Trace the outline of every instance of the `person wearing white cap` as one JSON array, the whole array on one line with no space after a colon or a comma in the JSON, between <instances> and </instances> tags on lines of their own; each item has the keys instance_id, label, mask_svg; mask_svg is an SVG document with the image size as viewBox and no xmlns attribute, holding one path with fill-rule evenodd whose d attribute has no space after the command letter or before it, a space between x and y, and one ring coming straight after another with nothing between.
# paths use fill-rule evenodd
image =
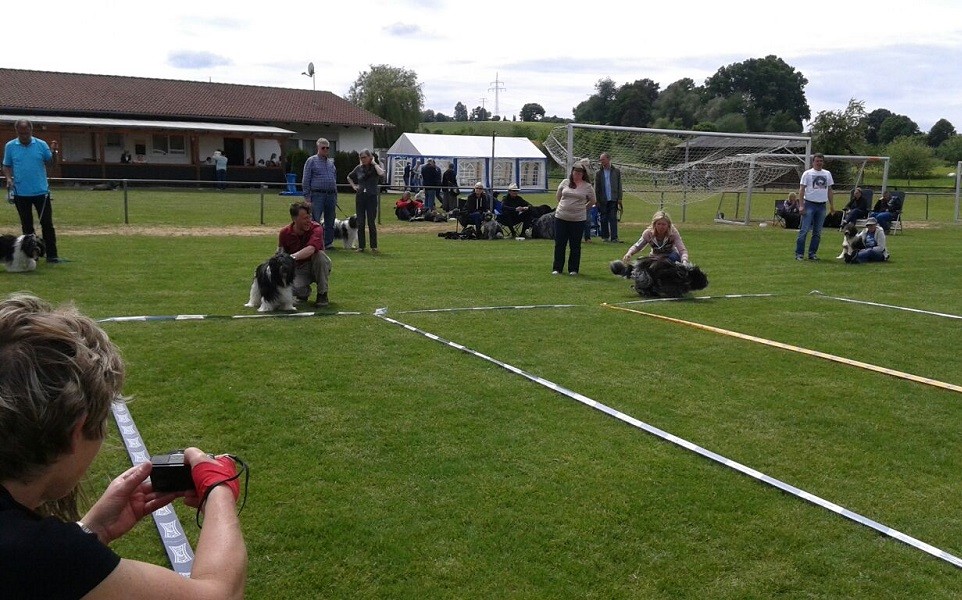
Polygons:
<instances>
[{"instance_id":1,"label":"person wearing white cap","mask_svg":"<svg viewBox=\"0 0 962 600\"><path fill-rule=\"evenodd\" d=\"M513 238L519 236L524 237L525 232L532 224L531 204L524 199L519 193L519 188L517 184L511 183L507 189L507 195L502 204L502 212L498 217L498 221L509 229ZM515 226L521 224L520 234L515 232Z\"/></svg>"},{"instance_id":2,"label":"person wearing white cap","mask_svg":"<svg viewBox=\"0 0 962 600\"><path fill-rule=\"evenodd\" d=\"M459 220L462 226L473 224L476 228L480 227L483 215L487 211L491 210L491 202L482 182L478 181L474 186L472 193L467 196L464 205L464 209L460 211Z\"/></svg>"},{"instance_id":3,"label":"person wearing white cap","mask_svg":"<svg viewBox=\"0 0 962 600\"><path fill-rule=\"evenodd\" d=\"M867 219L865 228L857 234L856 240L861 240L864 248L858 251L852 259L851 263L880 262L890 260L886 245L886 237L884 231L878 226L878 222L876 218L872 217Z\"/></svg>"}]
</instances>

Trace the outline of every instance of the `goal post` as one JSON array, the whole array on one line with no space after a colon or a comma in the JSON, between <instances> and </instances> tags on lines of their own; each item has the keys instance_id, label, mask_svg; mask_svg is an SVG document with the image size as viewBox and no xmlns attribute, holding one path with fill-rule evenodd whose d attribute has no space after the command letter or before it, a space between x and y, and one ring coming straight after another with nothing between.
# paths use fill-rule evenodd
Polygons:
<instances>
[{"instance_id":1,"label":"goal post","mask_svg":"<svg viewBox=\"0 0 962 600\"><path fill-rule=\"evenodd\" d=\"M610 126L570 123L553 129L543 144L549 155L568 172L575 161L588 160L596 170L600 154L604 152L610 156L612 164L621 169L623 190L652 205L681 207L681 221L685 220L688 207L731 191L743 192L751 188L766 185L789 173L811 153L810 136L767 133L730 133ZM757 155L779 155L778 159L753 159Z\"/></svg>"}]
</instances>

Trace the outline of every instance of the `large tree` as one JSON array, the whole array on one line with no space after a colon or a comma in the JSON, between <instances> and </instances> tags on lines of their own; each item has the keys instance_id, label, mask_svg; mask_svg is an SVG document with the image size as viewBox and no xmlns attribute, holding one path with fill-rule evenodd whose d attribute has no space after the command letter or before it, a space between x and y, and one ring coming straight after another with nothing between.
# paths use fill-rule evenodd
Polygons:
<instances>
[{"instance_id":1,"label":"large tree","mask_svg":"<svg viewBox=\"0 0 962 600\"><path fill-rule=\"evenodd\" d=\"M881 144L888 144L900 137L910 137L918 135L920 131L919 127L913 120L906 116L897 114L888 117L883 121L878 131L878 142Z\"/></svg>"},{"instance_id":2,"label":"large tree","mask_svg":"<svg viewBox=\"0 0 962 600\"><path fill-rule=\"evenodd\" d=\"M962 160L962 135L953 135L942 143L936 151L938 157L948 162L955 164Z\"/></svg>"},{"instance_id":3,"label":"large tree","mask_svg":"<svg viewBox=\"0 0 962 600\"><path fill-rule=\"evenodd\" d=\"M482 107L483 106L478 106L471 110L470 120L475 121L486 121L491 119L491 112Z\"/></svg>"},{"instance_id":4,"label":"large tree","mask_svg":"<svg viewBox=\"0 0 962 600\"><path fill-rule=\"evenodd\" d=\"M777 56L770 55L760 59L751 59L723 67L705 81L705 92L708 97L728 97L734 95L743 95L746 99L743 113L752 131L768 131L770 122L777 114L779 123L783 123L787 115L797 126L797 131L801 131L802 122L810 117L810 109L804 94L804 88L808 81L804 76Z\"/></svg>"},{"instance_id":5,"label":"large tree","mask_svg":"<svg viewBox=\"0 0 962 600\"><path fill-rule=\"evenodd\" d=\"M935 148L939 147L948 139L956 135L956 131L952 123L946 119L942 118L933 125L927 135L927 142L930 147Z\"/></svg>"},{"instance_id":6,"label":"large tree","mask_svg":"<svg viewBox=\"0 0 962 600\"><path fill-rule=\"evenodd\" d=\"M820 111L813 120L810 129L814 146L813 151L827 154L850 155L857 155L861 154L866 124L864 105L864 101L851 99L845 111Z\"/></svg>"},{"instance_id":7,"label":"large tree","mask_svg":"<svg viewBox=\"0 0 962 600\"><path fill-rule=\"evenodd\" d=\"M596 93L577 105L573 110L575 121L579 123L612 124L609 120L609 111L619 88L611 78L600 79L596 84Z\"/></svg>"},{"instance_id":8,"label":"large tree","mask_svg":"<svg viewBox=\"0 0 962 600\"><path fill-rule=\"evenodd\" d=\"M424 102L424 98L421 86L414 71L383 65L371 65L371 69L360 74L348 92L348 100L354 104L391 122L395 126L391 128L380 128L375 130L375 146L383 148L389 147L401 133L417 131Z\"/></svg>"},{"instance_id":9,"label":"large tree","mask_svg":"<svg viewBox=\"0 0 962 600\"><path fill-rule=\"evenodd\" d=\"M522 121L540 121L545 115L545 109L540 104L534 103L527 103L521 108L520 115Z\"/></svg>"},{"instance_id":10,"label":"large tree","mask_svg":"<svg viewBox=\"0 0 962 600\"><path fill-rule=\"evenodd\" d=\"M910 179L927 177L931 168L933 152L920 137L901 137L886 146L886 153L890 158L890 174L895 177Z\"/></svg>"},{"instance_id":11,"label":"large tree","mask_svg":"<svg viewBox=\"0 0 962 600\"><path fill-rule=\"evenodd\" d=\"M896 114L884 108L879 108L868 113L865 118L865 138L868 143L874 145L879 144L878 133L882 123L889 117Z\"/></svg>"},{"instance_id":12,"label":"large tree","mask_svg":"<svg viewBox=\"0 0 962 600\"><path fill-rule=\"evenodd\" d=\"M659 85L650 79L646 78L621 86L618 90L608 112L608 123L621 126L634 127L648 127L652 121L653 105L658 96Z\"/></svg>"},{"instance_id":13,"label":"large tree","mask_svg":"<svg viewBox=\"0 0 962 600\"><path fill-rule=\"evenodd\" d=\"M698 121L696 115L702 101L701 88L696 87L694 81L690 78L683 78L667 86L658 96L653 106L654 127L667 128L692 129Z\"/></svg>"},{"instance_id":14,"label":"large tree","mask_svg":"<svg viewBox=\"0 0 962 600\"><path fill-rule=\"evenodd\" d=\"M469 120L469 114L467 109L465 105L461 102L457 102L454 108L454 112L453 117L454 121L463 122Z\"/></svg>"}]
</instances>

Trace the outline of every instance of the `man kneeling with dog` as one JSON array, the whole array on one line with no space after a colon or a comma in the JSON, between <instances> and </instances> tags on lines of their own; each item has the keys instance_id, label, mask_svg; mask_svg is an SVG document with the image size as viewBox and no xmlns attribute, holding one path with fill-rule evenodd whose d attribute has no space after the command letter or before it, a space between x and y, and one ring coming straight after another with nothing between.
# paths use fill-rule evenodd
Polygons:
<instances>
[{"instance_id":1,"label":"man kneeling with dog","mask_svg":"<svg viewBox=\"0 0 962 600\"><path fill-rule=\"evenodd\" d=\"M306 202L295 202L290 206L291 224L280 230L278 240L278 250L290 254L296 261L295 279L293 285L293 292L298 302L303 303L308 301L311 282L316 283L317 289L314 307L325 307L329 305L328 290L328 280L332 265L330 258L325 254L323 227L311 219L311 207Z\"/></svg>"}]
</instances>

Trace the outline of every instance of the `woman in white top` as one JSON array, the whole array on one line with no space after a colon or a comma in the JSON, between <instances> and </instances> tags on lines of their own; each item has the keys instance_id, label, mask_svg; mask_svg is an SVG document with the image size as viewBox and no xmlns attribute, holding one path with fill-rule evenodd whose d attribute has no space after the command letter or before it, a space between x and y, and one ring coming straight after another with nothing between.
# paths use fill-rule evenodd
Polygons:
<instances>
[{"instance_id":1,"label":"woman in white top","mask_svg":"<svg viewBox=\"0 0 962 600\"><path fill-rule=\"evenodd\" d=\"M574 165L568 177L560 183L556 196L558 203L555 213L555 246L552 275L558 275L564 270L566 247L571 246L568 258L568 273L573 276L578 274L580 267L582 237L584 232L587 211L595 204L595 193L590 181L588 165L583 161Z\"/></svg>"}]
</instances>

